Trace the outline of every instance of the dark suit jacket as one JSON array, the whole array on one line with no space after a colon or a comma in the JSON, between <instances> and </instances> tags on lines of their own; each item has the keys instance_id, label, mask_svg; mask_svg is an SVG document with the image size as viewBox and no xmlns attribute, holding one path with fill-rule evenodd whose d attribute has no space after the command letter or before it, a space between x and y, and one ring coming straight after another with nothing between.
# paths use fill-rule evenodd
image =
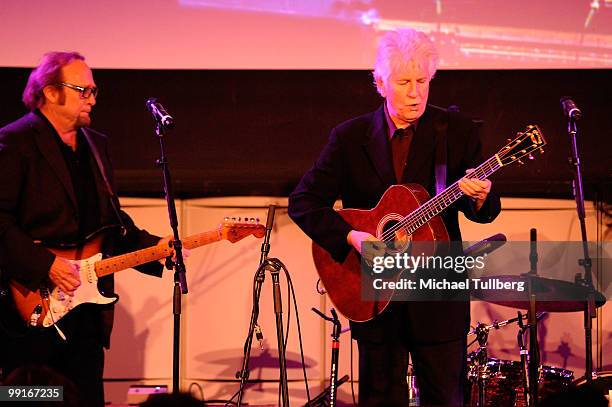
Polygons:
<instances>
[{"instance_id":1,"label":"dark suit jacket","mask_svg":"<svg viewBox=\"0 0 612 407\"><path fill-rule=\"evenodd\" d=\"M30 113L0 130L0 166L2 173L0 180L0 262L8 279L14 279L32 290L36 290L46 278L55 255L33 241L54 242L75 242L78 235L78 222L77 203L69 172L56 140L56 135L50 124L35 113ZM156 244L159 238L137 228L127 214L121 211L120 216L129 233L116 244L115 251L124 252ZM92 170L100 204L101 225L118 224L117 216L111 205L111 198L92 156ZM113 172L108 152L106 136L91 129L83 129L99 152L109 180L113 184ZM98 314L102 342L107 345L112 325L112 306ZM144 273L161 276L162 265L152 263L139 268ZM101 279L100 286L106 292L113 293L113 278Z\"/></svg>"},{"instance_id":2,"label":"dark suit jacket","mask_svg":"<svg viewBox=\"0 0 612 407\"><path fill-rule=\"evenodd\" d=\"M344 208L372 209L390 185L401 183L417 183L426 188L433 197L435 193L434 166L436 140L440 137L446 137L447 155L447 186L464 176L466 169L477 167L481 162L481 145L477 128L472 121L457 114L429 105L420 119L412 142L406 167L401 180L395 180L391 152L383 106L377 110L340 124L332 130L327 144L313 166L303 177L289 198L289 215L313 240L328 251L338 261L342 261L351 249L345 238L352 228L332 208L336 198L341 197ZM414 320L410 321L415 328L427 325L428 329L416 334L416 338L426 341L435 340L455 339L464 334L469 324L469 303L437 303L431 302L423 304L412 304L408 308ZM476 212L472 201L465 196L445 211L443 219L452 241L461 241L457 211L462 210L468 218L479 223L491 222L500 212L500 200L491 192L480 211ZM352 324L354 336L375 339L385 334L381 316L372 321L361 324Z\"/></svg>"}]
</instances>

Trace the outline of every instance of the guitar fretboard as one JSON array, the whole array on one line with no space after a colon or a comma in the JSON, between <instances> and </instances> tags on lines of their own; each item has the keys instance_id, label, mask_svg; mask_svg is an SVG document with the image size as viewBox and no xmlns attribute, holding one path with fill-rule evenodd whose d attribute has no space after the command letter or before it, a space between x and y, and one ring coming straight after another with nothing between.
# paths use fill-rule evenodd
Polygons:
<instances>
[{"instance_id":1,"label":"guitar fretboard","mask_svg":"<svg viewBox=\"0 0 612 407\"><path fill-rule=\"evenodd\" d=\"M393 240L395 231L404 228L408 234L411 234L455 202L464 195L458 185L458 181L448 187L443 191L409 214L400 222L392 228L385 232L383 236L383 240ZM498 156L499 155L495 155L483 163L469 175L483 181L503 166Z\"/></svg>"},{"instance_id":2,"label":"guitar fretboard","mask_svg":"<svg viewBox=\"0 0 612 407\"><path fill-rule=\"evenodd\" d=\"M132 268L150 262L159 260L167 257L172 254L172 249L167 246L153 246L148 248L125 254L101 260L95 263L95 272L98 277L109 275L125 269ZM213 230L187 237L182 240L184 248L192 249L221 240L221 234L219 230Z\"/></svg>"}]
</instances>

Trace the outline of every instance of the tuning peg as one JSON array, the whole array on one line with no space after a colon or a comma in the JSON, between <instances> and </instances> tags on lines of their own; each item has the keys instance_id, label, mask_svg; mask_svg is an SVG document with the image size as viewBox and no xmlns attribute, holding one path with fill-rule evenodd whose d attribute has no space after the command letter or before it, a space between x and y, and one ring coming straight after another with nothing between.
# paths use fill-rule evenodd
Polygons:
<instances>
[{"instance_id":1,"label":"tuning peg","mask_svg":"<svg viewBox=\"0 0 612 407\"><path fill-rule=\"evenodd\" d=\"M507 142L511 142L513 140L509 138L506 139Z\"/></svg>"},{"instance_id":2,"label":"tuning peg","mask_svg":"<svg viewBox=\"0 0 612 407\"><path fill-rule=\"evenodd\" d=\"M545 151L543 147L540 147L539 150L542 155Z\"/></svg>"},{"instance_id":3,"label":"tuning peg","mask_svg":"<svg viewBox=\"0 0 612 407\"><path fill-rule=\"evenodd\" d=\"M529 160L533 160L534 158L532 154L530 153L528 156Z\"/></svg>"},{"instance_id":4,"label":"tuning peg","mask_svg":"<svg viewBox=\"0 0 612 407\"><path fill-rule=\"evenodd\" d=\"M525 164L524 163L524 162L520 160L522 159L518 159L517 162L521 165Z\"/></svg>"}]
</instances>

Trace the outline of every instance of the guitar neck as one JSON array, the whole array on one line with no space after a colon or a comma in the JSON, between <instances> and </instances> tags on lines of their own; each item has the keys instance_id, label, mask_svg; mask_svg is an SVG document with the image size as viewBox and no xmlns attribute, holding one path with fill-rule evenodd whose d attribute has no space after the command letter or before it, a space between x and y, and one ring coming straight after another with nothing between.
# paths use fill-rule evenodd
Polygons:
<instances>
[{"instance_id":1,"label":"guitar neck","mask_svg":"<svg viewBox=\"0 0 612 407\"><path fill-rule=\"evenodd\" d=\"M159 260L168 257L173 253L172 248L165 246L154 246L147 248L101 260L95 263L95 272L98 277L109 275L126 269L131 268L150 262ZM213 230L187 237L182 240L183 246L188 249L192 249L215 242L219 241L223 238L219 230Z\"/></svg>"},{"instance_id":2,"label":"guitar neck","mask_svg":"<svg viewBox=\"0 0 612 407\"><path fill-rule=\"evenodd\" d=\"M458 181L448 187L438 195L432 198L424 204L405 217L401 223L403 227L407 230L408 234L412 234L420 227L439 214L459 199L464 195L458 185ZM487 178L503 166L502 162L496 154L476 168L470 175L482 181Z\"/></svg>"}]
</instances>

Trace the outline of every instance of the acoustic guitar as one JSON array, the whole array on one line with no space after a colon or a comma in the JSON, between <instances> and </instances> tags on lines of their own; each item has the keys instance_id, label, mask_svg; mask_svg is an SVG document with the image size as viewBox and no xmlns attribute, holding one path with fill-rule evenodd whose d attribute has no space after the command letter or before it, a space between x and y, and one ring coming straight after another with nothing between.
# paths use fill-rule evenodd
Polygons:
<instances>
[{"instance_id":1,"label":"acoustic guitar","mask_svg":"<svg viewBox=\"0 0 612 407\"><path fill-rule=\"evenodd\" d=\"M436 196L430 199L428 192L421 186L417 184L393 185L385 192L377 205L372 210L342 209L338 211L341 217L351 225L354 229L370 233L386 245L388 252L404 251L418 242L447 242L449 238L446 228L439 214L463 196L457 181ZM388 306L394 290L380 290L375 288L373 282L378 276L362 272L360 254L352 249L342 263L336 262L326 250L313 242L312 250L314 263L322 283L336 309L349 319L356 322L368 321L380 314ZM516 162L522 163L521 159L527 157L532 160L534 151L544 152L542 147L547 144L538 126L530 125L494 155L475 169L471 176L483 181L503 167ZM402 270L398 270L391 275L385 274L385 281L397 281L401 278ZM436 244L424 244L423 246L432 251ZM423 253L430 256L434 253Z\"/></svg>"}]
</instances>

